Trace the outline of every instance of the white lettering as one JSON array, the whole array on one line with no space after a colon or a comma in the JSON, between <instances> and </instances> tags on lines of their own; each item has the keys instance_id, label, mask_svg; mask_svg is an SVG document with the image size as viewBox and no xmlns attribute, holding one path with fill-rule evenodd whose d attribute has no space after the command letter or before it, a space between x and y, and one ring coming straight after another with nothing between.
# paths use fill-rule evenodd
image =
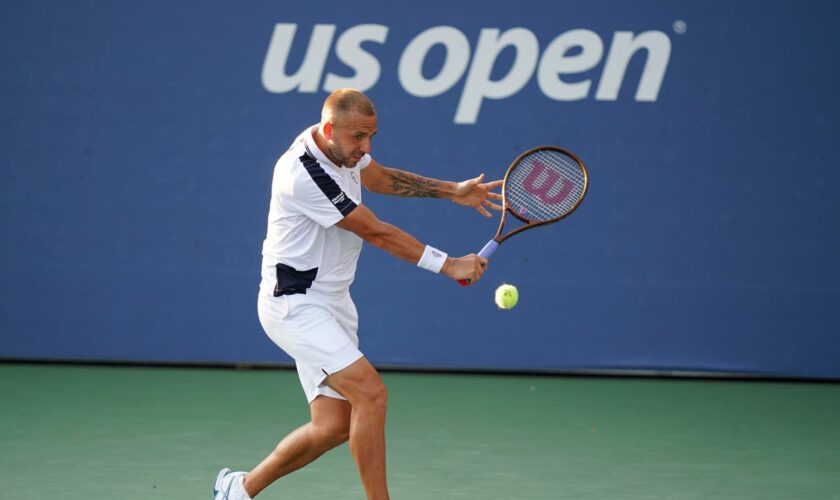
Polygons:
<instances>
[{"instance_id":1,"label":"white lettering","mask_svg":"<svg viewBox=\"0 0 840 500\"><path fill-rule=\"evenodd\" d=\"M555 100L568 101L584 99L588 96L591 83L590 79L572 83L563 82L559 75L581 73L591 69L600 62L603 52L603 42L597 34L589 30L579 29L565 32L553 40L546 48L541 59L537 75L539 86L545 95ZM581 47L581 52L573 56L566 56L567 52L574 47Z\"/></svg>"},{"instance_id":2,"label":"white lettering","mask_svg":"<svg viewBox=\"0 0 840 500\"><path fill-rule=\"evenodd\" d=\"M408 93L417 97L429 97L439 95L447 91L459 81L466 70L469 61L470 53L469 41L463 33L455 28L447 26L438 26L422 32L409 43L401 57L398 68L398 77L401 84ZM446 50L446 56L443 67L433 79L426 79L422 73L422 66L431 48L438 44L443 45Z\"/></svg>"},{"instance_id":3,"label":"white lettering","mask_svg":"<svg viewBox=\"0 0 840 500\"><path fill-rule=\"evenodd\" d=\"M316 25L311 36L303 62L297 72L290 76L286 74L286 65L297 26L293 24L278 23L275 26L263 66L262 75L263 86L270 92L281 93L287 92L297 88L299 92L313 93L317 91L335 29L335 25Z\"/></svg>"},{"instance_id":4,"label":"white lettering","mask_svg":"<svg viewBox=\"0 0 840 500\"><path fill-rule=\"evenodd\" d=\"M475 124L483 98L501 99L514 95L524 86L531 77L536 66L539 48L537 39L531 31L523 28L513 28L499 36L499 29L482 29L474 57L455 116L455 124ZM496 60L501 51L508 46L513 46L516 50L514 62L507 75L496 81L491 81L490 76Z\"/></svg>"},{"instance_id":5,"label":"white lettering","mask_svg":"<svg viewBox=\"0 0 840 500\"><path fill-rule=\"evenodd\" d=\"M648 54L637 91L635 97L635 101L656 101L669 61L671 49L670 39L664 33L657 31L650 31L644 32L635 37L632 32L623 31L615 33L602 76L596 95L596 100L616 101L628 65L634 53L641 49L646 49Z\"/></svg>"},{"instance_id":6,"label":"white lettering","mask_svg":"<svg viewBox=\"0 0 840 500\"><path fill-rule=\"evenodd\" d=\"M371 41L384 44L388 33L388 27L374 24L366 24L353 27L344 32L338 39L336 43L336 53L341 61L351 67L355 72L354 77L342 77L329 72L325 80L323 89L329 93L340 88L351 87L364 91L372 87L378 81L381 71L381 67L377 59L360 47L364 41Z\"/></svg>"},{"instance_id":7,"label":"white lettering","mask_svg":"<svg viewBox=\"0 0 840 500\"><path fill-rule=\"evenodd\" d=\"M485 99L505 99L518 93L531 79L536 69L539 88L546 97L559 101L574 101L589 98L594 78L562 79L563 75L578 75L596 68L604 56L604 43L598 33L585 29L575 29L561 33L548 44L540 57L539 43L534 33L524 28L513 28L503 32L494 28L481 29L474 53L465 34L453 26L435 26L420 33L409 42L400 56L397 73L401 87L410 95L421 98L438 96L452 89L467 73L453 121L459 124L475 124ZM671 41L664 32L648 31L636 35L628 30L614 33L594 98L600 101L617 101L629 64L637 52L645 50L646 57L635 95L635 101L651 102L657 100L667 69L671 52ZM298 70L290 75L286 68L298 25L278 23L274 28L262 69L262 84L269 92L282 93L293 91L312 93L318 90L335 34L335 25L319 24L314 27ZM336 57L354 72L350 77L327 72L322 89L329 92L342 87L354 87L364 91L373 88L379 80L382 72L380 61L361 46L366 42L385 43L390 28L377 24L364 24L351 27L339 36L335 44ZM443 65L436 75L428 78L423 74L423 67L430 52L438 44L445 50ZM509 70L501 78L491 79L499 56L510 47L514 52L513 61Z\"/></svg>"}]
</instances>

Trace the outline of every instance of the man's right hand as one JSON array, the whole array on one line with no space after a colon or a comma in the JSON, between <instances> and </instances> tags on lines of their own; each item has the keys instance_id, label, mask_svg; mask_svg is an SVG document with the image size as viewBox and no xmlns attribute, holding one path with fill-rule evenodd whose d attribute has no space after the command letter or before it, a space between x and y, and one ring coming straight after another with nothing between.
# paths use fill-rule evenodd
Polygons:
<instances>
[{"instance_id":1,"label":"man's right hand","mask_svg":"<svg viewBox=\"0 0 840 500\"><path fill-rule=\"evenodd\" d=\"M441 273L455 280L466 280L471 283L478 281L487 268L488 260L475 254L470 254L459 258L449 256L441 269Z\"/></svg>"}]
</instances>

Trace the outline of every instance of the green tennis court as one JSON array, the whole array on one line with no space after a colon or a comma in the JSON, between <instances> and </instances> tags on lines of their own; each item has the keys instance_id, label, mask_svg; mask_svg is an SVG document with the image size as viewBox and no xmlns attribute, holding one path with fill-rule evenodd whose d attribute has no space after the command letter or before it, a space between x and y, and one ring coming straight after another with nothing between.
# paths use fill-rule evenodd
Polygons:
<instances>
[{"instance_id":1,"label":"green tennis court","mask_svg":"<svg viewBox=\"0 0 840 500\"><path fill-rule=\"evenodd\" d=\"M840 384L561 377L384 373L390 399L388 429L390 482L394 499L840 499ZM4 485L2 498L53 499L209 499L214 476L221 466L248 470L289 431L307 420L307 408L294 371L0 364L0 446L0 484ZM364 496L346 444L301 471L275 483L259 499L360 499Z\"/></svg>"}]
</instances>

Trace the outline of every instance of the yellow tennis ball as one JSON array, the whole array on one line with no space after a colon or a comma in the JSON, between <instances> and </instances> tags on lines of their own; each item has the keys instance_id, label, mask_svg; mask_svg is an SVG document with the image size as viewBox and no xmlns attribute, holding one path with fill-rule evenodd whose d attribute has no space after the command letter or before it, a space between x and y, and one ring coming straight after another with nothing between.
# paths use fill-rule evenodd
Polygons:
<instances>
[{"instance_id":1,"label":"yellow tennis ball","mask_svg":"<svg viewBox=\"0 0 840 500\"><path fill-rule=\"evenodd\" d=\"M502 309L510 309L516 306L519 297L517 288L515 286L508 284L503 284L497 288L495 292L495 302L498 307Z\"/></svg>"}]
</instances>

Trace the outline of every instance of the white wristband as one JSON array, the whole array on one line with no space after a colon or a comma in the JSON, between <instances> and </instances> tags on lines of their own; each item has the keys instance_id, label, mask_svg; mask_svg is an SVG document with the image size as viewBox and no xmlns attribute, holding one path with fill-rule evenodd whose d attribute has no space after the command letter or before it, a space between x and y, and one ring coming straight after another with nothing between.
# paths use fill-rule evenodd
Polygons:
<instances>
[{"instance_id":1,"label":"white wristband","mask_svg":"<svg viewBox=\"0 0 840 500\"><path fill-rule=\"evenodd\" d=\"M427 245L417 265L419 267L435 273L439 273L445 262L448 256L447 254L437 249Z\"/></svg>"}]
</instances>

